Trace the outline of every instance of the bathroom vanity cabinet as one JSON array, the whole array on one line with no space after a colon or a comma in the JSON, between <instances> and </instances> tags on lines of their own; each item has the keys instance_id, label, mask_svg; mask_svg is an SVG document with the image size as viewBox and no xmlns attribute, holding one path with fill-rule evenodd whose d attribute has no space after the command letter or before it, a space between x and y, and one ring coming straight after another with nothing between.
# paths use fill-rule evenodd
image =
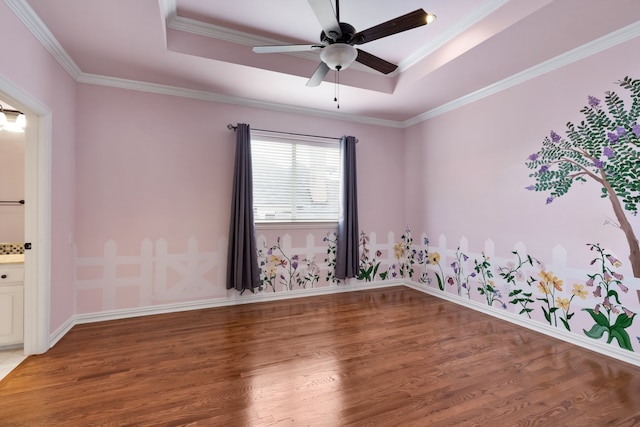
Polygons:
<instances>
[{"instance_id":1,"label":"bathroom vanity cabinet","mask_svg":"<svg viewBox=\"0 0 640 427\"><path fill-rule=\"evenodd\" d=\"M23 262L6 262L13 260L9 255L4 256L0 256L0 347L23 344L24 308L24 266Z\"/></svg>"}]
</instances>

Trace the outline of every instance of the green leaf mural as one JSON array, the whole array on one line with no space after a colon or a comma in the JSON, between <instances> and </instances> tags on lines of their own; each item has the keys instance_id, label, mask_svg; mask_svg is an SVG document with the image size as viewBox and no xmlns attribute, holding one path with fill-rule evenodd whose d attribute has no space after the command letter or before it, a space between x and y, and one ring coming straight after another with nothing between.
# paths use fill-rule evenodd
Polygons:
<instances>
[{"instance_id":1,"label":"green leaf mural","mask_svg":"<svg viewBox=\"0 0 640 427\"><path fill-rule=\"evenodd\" d=\"M369 235L362 231L361 231L359 236L360 254L359 272L358 279L368 282L375 280L378 271L381 263L376 259L383 255L378 250L372 258L368 245L370 240ZM382 279L386 278L386 274L383 278Z\"/></svg>"},{"instance_id":2,"label":"green leaf mural","mask_svg":"<svg viewBox=\"0 0 640 427\"><path fill-rule=\"evenodd\" d=\"M596 323L590 329L583 332L590 338L599 339L608 333L607 343L611 343L615 337L619 347L633 351L631 340L626 330L631 326L636 314L621 303L618 289L624 294L628 293L628 288L623 283L624 277L614 270L622 265L620 261L607 252L598 244L588 244L590 250L596 252L597 256L591 261L591 265L597 266L599 271L590 275L586 285L595 288L593 295L598 298L603 298L601 302L596 305L594 309L584 309Z\"/></svg>"},{"instance_id":3,"label":"green leaf mural","mask_svg":"<svg viewBox=\"0 0 640 427\"><path fill-rule=\"evenodd\" d=\"M588 96L588 104L579 111L585 116L578 126L568 121L565 138L554 131L543 140L541 150L529 156L526 164L529 169L536 170L529 175L536 180L535 184L526 188L531 191L548 192L547 204L566 194L575 182L585 182L592 180L601 186L599 197L609 199L615 215L618 228L624 232L630 251L629 257L634 277L640 277L640 247L632 226L626 214L637 215L640 201L640 80L626 77L617 83L622 88L627 90L632 104L627 108L622 98L615 92L606 92L603 105L601 100L593 96Z\"/></svg>"}]
</instances>

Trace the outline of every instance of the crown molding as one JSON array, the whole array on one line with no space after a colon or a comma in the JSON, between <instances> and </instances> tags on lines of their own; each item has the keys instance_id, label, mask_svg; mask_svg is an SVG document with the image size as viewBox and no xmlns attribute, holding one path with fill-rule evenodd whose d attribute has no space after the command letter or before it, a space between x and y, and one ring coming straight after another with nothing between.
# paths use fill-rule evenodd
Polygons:
<instances>
[{"instance_id":1,"label":"crown molding","mask_svg":"<svg viewBox=\"0 0 640 427\"><path fill-rule=\"evenodd\" d=\"M106 76L85 73L81 73L76 81L82 83L112 87L116 88L174 96L249 107L274 111L297 114L343 121L388 127L398 128L402 127L401 122L397 121L373 118L365 116L349 115L308 108L295 107L285 104L273 103L197 90L189 89L173 86L139 81Z\"/></svg>"},{"instance_id":2,"label":"crown molding","mask_svg":"<svg viewBox=\"0 0 640 427\"><path fill-rule=\"evenodd\" d=\"M502 80L423 113L402 123L401 127L406 128L454 110L525 82L605 50L636 38L640 36L640 22L636 22L618 30L536 65Z\"/></svg>"},{"instance_id":3,"label":"crown molding","mask_svg":"<svg viewBox=\"0 0 640 427\"><path fill-rule=\"evenodd\" d=\"M293 44L289 41L285 41L261 36L229 28L179 16L174 13L167 17L167 28L214 39L250 47L259 46L286 45ZM284 54L316 62L318 62L319 58L317 53L309 52L285 52ZM361 64L355 62L348 68L373 73L377 72Z\"/></svg>"},{"instance_id":4,"label":"crown molding","mask_svg":"<svg viewBox=\"0 0 640 427\"><path fill-rule=\"evenodd\" d=\"M432 40L400 62L396 70L392 74L397 74L406 70L445 45L471 27L484 19L509 2L511 0L492 0L487 3L477 8L470 14L466 16L454 25L448 30Z\"/></svg>"},{"instance_id":5,"label":"crown molding","mask_svg":"<svg viewBox=\"0 0 640 427\"><path fill-rule=\"evenodd\" d=\"M280 45L289 43L283 41L255 35L221 26L183 17L177 15L177 7L176 0L159 0L163 12L165 17L166 27L172 29L224 41L251 47L258 45Z\"/></svg>"},{"instance_id":6,"label":"crown molding","mask_svg":"<svg viewBox=\"0 0 640 427\"><path fill-rule=\"evenodd\" d=\"M177 12L177 5L176 0L157 0L162 16L161 24L162 26L162 31L164 39L164 47L167 48L168 47L167 38L167 30L168 22L176 16Z\"/></svg>"},{"instance_id":7,"label":"crown molding","mask_svg":"<svg viewBox=\"0 0 640 427\"><path fill-rule=\"evenodd\" d=\"M258 45L269 45L288 44L283 41L255 35L241 31L184 17L175 15L169 18L167 26L172 29L198 35L233 43L252 47Z\"/></svg>"},{"instance_id":8,"label":"crown molding","mask_svg":"<svg viewBox=\"0 0 640 427\"><path fill-rule=\"evenodd\" d=\"M81 70L60 44L44 23L31 7L26 0L4 0L7 5L20 20L31 32L36 38L51 54L60 64L74 80L81 74Z\"/></svg>"},{"instance_id":9,"label":"crown molding","mask_svg":"<svg viewBox=\"0 0 640 427\"><path fill-rule=\"evenodd\" d=\"M158 0L161 12L163 13L164 20L166 24L177 15L177 0Z\"/></svg>"}]
</instances>

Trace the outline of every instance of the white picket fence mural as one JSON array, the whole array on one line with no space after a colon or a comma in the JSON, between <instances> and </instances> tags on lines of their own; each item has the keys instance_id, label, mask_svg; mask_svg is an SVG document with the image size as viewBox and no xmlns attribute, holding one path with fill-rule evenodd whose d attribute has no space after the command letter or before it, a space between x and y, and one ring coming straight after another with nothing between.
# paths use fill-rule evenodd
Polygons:
<instances>
[{"instance_id":1,"label":"white picket fence mural","mask_svg":"<svg viewBox=\"0 0 640 427\"><path fill-rule=\"evenodd\" d=\"M568 254L564 248L556 245L549 254L528 254L524 243L516 243L512 250L497 254L493 240L487 240L481 253L469 253L469 241L465 237L452 244L442 234L435 243L422 234L415 242L407 229L399 238L391 231L380 240L376 233L361 233L360 277L341 282L333 274L335 258L335 233L320 235L308 234L302 245L294 245L288 233L269 241L263 234L257 237L261 278L261 292L286 292L318 287L331 287L395 279L417 283L445 292L454 297L486 304L497 310L506 310L529 319L582 335L589 331L587 335L600 341L608 339L612 332L625 342L610 342L632 351L639 347L640 325L632 325L636 313L640 312L640 284L637 278L625 277L616 270L621 264L614 254L594 249L594 257L602 258L592 266L588 264L581 268L567 265ZM227 291L225 287L227 239L221 237L216 251L200 251L197 239L190 238L185 253L170 253L167 240L142 240L139 254L120 254L116 242L107 240L100 256L76 257L76 285L78 311L87 313L166 304L183 301L236 298L235 291Z\"/></svg>"},{"instance_id":2,"label":"white picket fence mural","mask_svg":"<svg viewBox=\"0 0 640 427\"><path fill-rule=\"evenodd\" d=\"M127 255L119 254L116 242L110 240L105 243L102 256L88 257L76 257L76 287L77 291L90 290L102 290L101 310L113 310L123 307L117 301L118 291L127 288L138 289L138 306L147 306L171 302L207 298L220 293L215 291L225 283L227 239L219 239L217 252L199 251L198 241L192 237L187 241L187 251L183 253L169 253L167 240L159 239L154 243L148 239L143 240L140 246L140 255Z\"/></svg>"}]
</instances>

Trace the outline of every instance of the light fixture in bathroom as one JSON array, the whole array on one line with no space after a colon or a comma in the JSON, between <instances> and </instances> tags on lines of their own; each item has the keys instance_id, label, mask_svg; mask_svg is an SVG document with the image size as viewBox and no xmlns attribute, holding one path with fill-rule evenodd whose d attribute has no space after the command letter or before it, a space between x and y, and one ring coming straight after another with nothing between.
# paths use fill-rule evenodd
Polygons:
<instances>
[{"instance_id":1,"label":"light fixture in bathroom","mask_svg":"<svg viewBox=\"0 0 640 427\"><path fill-rule=\"evenodd\" d=\"M22 112L15 110L5 110L0 104L0 130L5 130L11 132L23 133L26 126L26 116Z\"/></svg>"}]
</instances>

